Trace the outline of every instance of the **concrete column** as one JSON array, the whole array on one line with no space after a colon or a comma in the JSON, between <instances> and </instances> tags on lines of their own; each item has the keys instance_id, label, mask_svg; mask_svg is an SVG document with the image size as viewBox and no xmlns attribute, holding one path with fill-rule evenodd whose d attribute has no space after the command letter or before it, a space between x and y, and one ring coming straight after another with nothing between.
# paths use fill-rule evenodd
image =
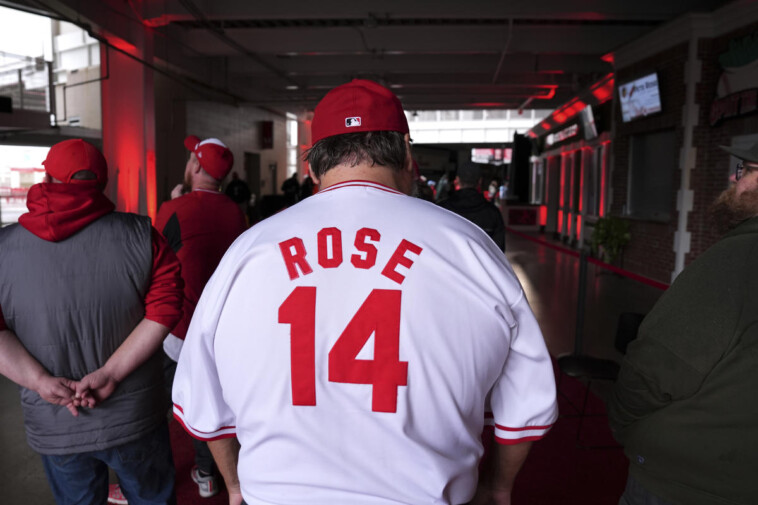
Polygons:
<instances>
[{"instance_id":1,"label":"concrete column","mask_svg":"<svg viewBox=\"0 0 758 505\"><path fill-rule=\"evenodd\" d=\"M693 207L693 191L690 187L691 171L695 168L697 149L693 144L694 130L698 123L699 110L696 101L695 90L696 84L701 80L702 64L697 57L698 36L694 29L689 41L688 56L685 71L685 102L683 110L682 119L684 138L680 154L681 183L677 196L678 221L674 239L673 249L675 253L675 267L670 278L672 282L684 268L685 256L690 250L691 233L687 230L689 214Z\"/></svg>"},{"instance_id":2,"label":"concrete column","mask_svg":"<svg viewBox=\"0 0 758 505\"><path fill-rule=\"evenodd\" d=\"M103 152L109 164L109 182L107 194L117 205L118 210L155 216L156 208L155 143L155 101L153 69L118 50L102 47L100 52L103 72L109 71L109 76L102 81L102 120ZM121 50L149 64L153 62L153 34L148 30L141 30L134 34L131 43L119 39L113 43ZM105 55L107 50L110 54L107 69Z\"/></svg>"}]
</instances>

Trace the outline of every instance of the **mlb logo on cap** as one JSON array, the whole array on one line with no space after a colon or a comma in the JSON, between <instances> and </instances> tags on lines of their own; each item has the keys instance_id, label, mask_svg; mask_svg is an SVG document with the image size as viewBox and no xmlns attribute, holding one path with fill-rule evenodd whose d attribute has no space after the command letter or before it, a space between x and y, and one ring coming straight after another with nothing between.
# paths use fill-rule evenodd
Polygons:
<instances>
[{"instance_id":1,"label":"mlb logo on cap","mask_svg":"<svg viewBox=\"0 0 758 505\"><path fill-rule=\"evenodd\" d=\"M345 119L345 126L348 127L356 127L361 126L361 117L349 117Z\"/></svg>"}]
</instances>

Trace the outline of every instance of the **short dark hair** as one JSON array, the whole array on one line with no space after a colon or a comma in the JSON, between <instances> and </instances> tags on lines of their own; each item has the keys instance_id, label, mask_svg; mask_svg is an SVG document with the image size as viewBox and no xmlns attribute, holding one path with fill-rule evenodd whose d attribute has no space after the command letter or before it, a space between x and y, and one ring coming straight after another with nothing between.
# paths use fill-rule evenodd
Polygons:
<instances>
[{"instance_id":1,"label":"short dark hair","mask_svg":"<svg viewBox=\"0 0 758 505\"><path fill-rule=\"evenodd\" d=\"M93 171L87 170L80 170L73 174L71 177L72 180L97 180L97 175Z\"/></svg>"},{"instance_id":2,"label":"short dark hair","mask_svg":"<svg viewBox=\"0 0 758 505\"><path fill-rule=\"evenodd\" d=\"M320 177L333 167L342 164L347 164L355 166L363 162L369 162L372 166L377 165L385 166L397 171L402 170L405 165L408 154L403 133L392 131L370 131L344 134L327 137L320 140L305 152L305 160L309 163L312 170Z\"/></svg>"}]
</instances>

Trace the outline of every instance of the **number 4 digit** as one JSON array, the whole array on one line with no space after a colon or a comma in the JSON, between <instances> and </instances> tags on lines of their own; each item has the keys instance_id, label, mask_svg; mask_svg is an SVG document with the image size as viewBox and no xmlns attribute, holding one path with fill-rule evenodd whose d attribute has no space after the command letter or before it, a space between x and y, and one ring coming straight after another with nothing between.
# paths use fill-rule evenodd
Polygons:
<instances>
[{"instance_id":1,"label":"number 4 digit","mask_svg":"<svg viewBox=\"0 0 758 505\"><path fill-rule=\"evenodd\" d=\"M373 385L372 410L376 412L397 412L397 386L407 386L407 377L408 363L399 361L399 341L401 292L397 290L373 290L369 295L333 346L329 354L329 381L334 382ZM374 360L359 360L356 356L374 333Z\"/></svg>"},{"instance_id":2,"label":"number 4 digit","mask_svg":"<svg viewBox=\"0 0 758 505\"><path fill-rule=\"evenodd\" d=\"M372 410L376 412L397 412L397 387L407 385L408 362L399 361L399 341L401 292L397 290L373 290L366 299L335 343L329 354L328 377L330 382L372 385ZM291 324L291 373L293 405L316 405L315 366L315 313L316 287L297 287L279 308L279 323ZM356 358L373 333L374 337L374 358L369 361Z\"/></svg>"}]
</instances>

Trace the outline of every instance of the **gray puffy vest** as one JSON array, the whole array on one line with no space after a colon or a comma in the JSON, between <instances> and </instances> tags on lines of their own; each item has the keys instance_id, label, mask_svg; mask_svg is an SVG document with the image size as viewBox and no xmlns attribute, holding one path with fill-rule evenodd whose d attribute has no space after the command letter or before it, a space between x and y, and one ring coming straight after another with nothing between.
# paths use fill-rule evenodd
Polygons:
<instances>
[{"instance_id":1,"label":"gray puffy vest","mask_svg":"<svg viewBox=\"0 0 758 505\"><path fill-rule=\"evenodd\" d=\"M53 375L77 380L101 367L144 317L144 298L149 288L152 272L151 224L149 218L112 211L61 242L47 242L17 224L0 230L0 306L9 329L13 331L27 350ZM163 383L161 353L157 353L118 385L111 397L93 409L80 409L80 417L73 417L64 406L53 405L41 399L36 392L21 387L21 398L28 442L32 449L43 454L67 454L106 449L140 438L156 428L165 419L167 404Z\"/></svg>"}]
</instances>

